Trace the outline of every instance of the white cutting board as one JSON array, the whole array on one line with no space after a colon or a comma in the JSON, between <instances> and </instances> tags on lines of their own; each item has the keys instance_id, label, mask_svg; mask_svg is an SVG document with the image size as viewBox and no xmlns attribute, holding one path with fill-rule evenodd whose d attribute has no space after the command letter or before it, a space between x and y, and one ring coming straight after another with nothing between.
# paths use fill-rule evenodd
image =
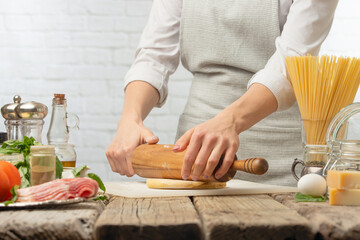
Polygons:
<instances>
[{"instance_id":1,"label":"white cutting board","mask_svg":"<svg viewBox=\"0 0 360 240\"><path fill-rule=\"evenodd\" d=\"M291 187L272 185L257 183L246 181L234 179L227 182L227 187L220 189L192 189L178 190L156 189L151 189L147 187L145 182L105 182L106 190L107 193L119 196L130 198L160 197L187 196L231 195L254 194L278 193L287 192L297 192L297 187Z\"/></svg>"}]
</instances>

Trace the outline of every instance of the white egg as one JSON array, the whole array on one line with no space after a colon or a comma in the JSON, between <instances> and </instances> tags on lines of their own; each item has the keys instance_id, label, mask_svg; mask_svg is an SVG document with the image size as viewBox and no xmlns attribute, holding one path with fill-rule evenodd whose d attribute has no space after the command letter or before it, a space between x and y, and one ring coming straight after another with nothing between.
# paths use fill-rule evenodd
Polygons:
<instances>
[{"instance_id":1,"label":"white egg","mask_svg":"<svg viewBox=\"0 0 360 240\"><path fill-rule=\"evenodd\" d=\"M297 186L299 191L303 194L314 196L320 196L325 194L326 192L326 187L327 187L325 178L317 174L311 173L305 175L299 179Z\"/></svg>"}]
</instances>

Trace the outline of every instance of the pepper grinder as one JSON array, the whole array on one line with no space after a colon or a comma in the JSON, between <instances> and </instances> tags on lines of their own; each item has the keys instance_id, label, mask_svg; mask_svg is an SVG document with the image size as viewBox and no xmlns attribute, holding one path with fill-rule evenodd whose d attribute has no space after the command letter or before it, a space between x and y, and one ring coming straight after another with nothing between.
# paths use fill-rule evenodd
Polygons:
<instances>
[{"instance_id":1,"label":"pepper grinder","mask_svg":"<svg viewBox=\"0 0 360 240\"><path fill-rule=\"evenodd\" d=\"M41 103L32 101L23 103L21 103L21 98L18 94L13 97L14 103L4 105L1 109L2 116L6 119L5 123L9 140L18 140L22 141L24 136L33 137L37 142L41 142L41 137L44 120L42 120L46 117L48 110L47 106Z\"/></svg>"},{"instance_id":2,"label":"pepper grinder","mask_svg":"<svg viewBox=\"0 0 360 240\"><path fill-rule=\"evenodd\" d=\"M19 116L16 114L15 109L20 103L21 102L21 98L19 95L15 95L13 98L14 103L10 103L5 105L1 108L1 113L2 115L5 119L4 123L6 127L7 135L7 139L10 140L22 140L23 137L20 130L21 125L21 121Z\"/></svg>"},{"instance_id":3,"label":"pepper grinder","mask_svg":"<svg viewBox=\"0 0 360 240\"><path fill-rule=\"evenodd\" d=\"M43 119L47 116L48 110L47 106L41 103L33 101L28 101L30 102L21 103L16 106L15 109L16 114L20 117L21 121L21 125L20 127L22 136L33 137L36 141L41 143L42 131L44 123Z\"/></svg>"}]
</instances>

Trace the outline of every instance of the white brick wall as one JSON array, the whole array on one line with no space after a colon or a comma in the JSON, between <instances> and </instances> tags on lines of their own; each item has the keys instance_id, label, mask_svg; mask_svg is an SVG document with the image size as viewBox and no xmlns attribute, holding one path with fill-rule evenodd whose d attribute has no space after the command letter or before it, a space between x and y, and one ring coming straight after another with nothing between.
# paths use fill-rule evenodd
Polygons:
<instances>
[{"instance_id":1,"label":"white brick wall","mask_svg":"<svg viewBox=\"0 0 360 240\"><path fill-rule=\"evenodd\" d=\"M10 102L14 94L21 94L23 101L35 100L44 103L51 109L52 93L66 93L68 101L68 111L78 114L80 118L80 131L71 131L70 142L75 143L78 156L78 165L87 164L105 180L125 179L111 172L104 153L114 134L123 103L123 78L133 59L133 55L152 4L152 0L0 0L0 106ZM332 30L324 44L321 53L354 56L360 57L360 18L358 12L360 0L340 0ZM192 76L181 67L173 76L169 86L170 96L165 106L152 112L146 123L160 138L160 143L173 143L178 117L184 106ZM50 119L50 112L45 121L43 140L46 144L46 134ZM0 130L4 130L4 126L0 123Z\"/></svg>"}]
</instances>

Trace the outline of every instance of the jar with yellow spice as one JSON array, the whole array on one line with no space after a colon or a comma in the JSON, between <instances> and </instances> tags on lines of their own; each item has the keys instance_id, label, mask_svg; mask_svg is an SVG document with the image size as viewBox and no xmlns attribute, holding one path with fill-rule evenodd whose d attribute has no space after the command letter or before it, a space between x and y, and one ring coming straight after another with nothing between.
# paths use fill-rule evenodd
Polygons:
<instances>
[{"instance_id":1,"label":"jar with yellow spice","mask_svg":"<svg viewBox=\"0 0 360 240\"><path fill-rule=\"evenodd\" d=\"M30 182L32 186L37 185L54 180L55 180L56 176L56 162L55 147L47 145L40 145L35 146L31 146L30 151Z\"/></svg>"}]
</instances>

